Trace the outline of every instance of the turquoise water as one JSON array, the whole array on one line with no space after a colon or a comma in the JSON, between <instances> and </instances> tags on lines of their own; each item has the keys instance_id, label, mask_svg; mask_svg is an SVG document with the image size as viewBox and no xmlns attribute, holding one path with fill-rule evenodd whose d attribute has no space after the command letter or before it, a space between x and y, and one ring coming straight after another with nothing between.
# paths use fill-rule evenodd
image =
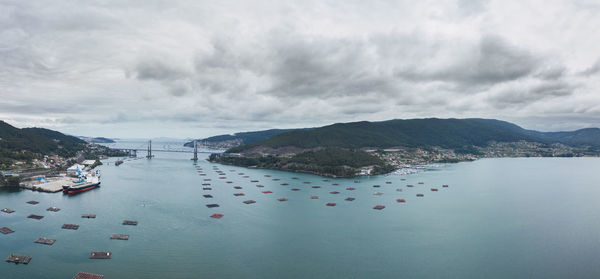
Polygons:
<instances>
[{"instance_id":1,"label":"turquoise water","mask_svg":"<svg viewBox=\"0 0 600 279\"><path fill-rule=\"evenodd\" d=\"M485 159L473 162L447 165L427 172L402 176L396 175L360 178L360 183L354 183L354 179L331 179L328 183L318 176L216 165L203 161L197 162L207 176L199 176L189 154L171 153L156 153L156 159L128 161L118 167L108 163L102 166L102 187L76 196L25 191L0 191L0 208L8 207L17 211L11 214L0 213L0 227L6 226L17 232L6 235L0 234L0 257L7 257L11 252L33 256L30 265L17 265L1 262L0 278L70 278L79 271L104 274L106 278L600 278L600 188L598 184L599 158L582 158ZM93 251L112 251L114 257L109 260L89 260L88 254ZM58 239L52 247L33 243L39 236ZM129 241L109 240L112 233L130 234ZM212 166L217 166L226 173L227 180L219 179ZM63 223L80 224L79 230L62 230ZM139 226L124 226L120 223L126 219L139 221ZM81 219L83 213L97 213L97 219ZM50 205L62 208L58 213L45 211ZM45 215L41 220L27 219L28 214ZM203 191L201 183L211 183L212 191ZM225 214L221 219L209 218L212 213ZM218 203L220 208L206 208L207 203ZM387 206L382 211L371 209L378 204ZM249 199L255 200L254 205L241 203ZM40 201L38 205L25 204L30 200ZM407 199L405 204L396 203L397 198ZM203 194L212 194L214 199L203 198ZM324 206L329 202L338 203L335 207ZM425 193L424 198L417 198L415 193ZM355 201L343 201L347 197L355 197ZM320 199L310 199L310 195L318 195ZM428 191L433 187L439 188L438 192ZM280 203L276 198L288 198ZM272 194L260 193L271 189ZM339 190L338 195L328 193ZM238 192L246 196L235 197Z\"/></svg>"}]
</instances>

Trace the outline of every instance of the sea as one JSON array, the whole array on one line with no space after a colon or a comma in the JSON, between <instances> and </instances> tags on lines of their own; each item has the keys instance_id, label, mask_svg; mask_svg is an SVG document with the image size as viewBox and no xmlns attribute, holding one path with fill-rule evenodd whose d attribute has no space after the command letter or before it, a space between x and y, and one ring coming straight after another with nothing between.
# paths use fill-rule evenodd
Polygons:
<instances>
[{"instance_id":1,"label":"sea","mask_svg":"<svg viewBox=\"0 0 600 279\"><path fill-rule=\"evenodd\" d=\"M0 278L71 278L80 271L100 274L110 278L600 278L600 215L599 158L504 158L431 166L424 171L344 179L335 179L306 174L214 164L206 161L210 151L204 150L197 162L190 160L192 153L155 151L152 159L145 159L145 152L138 152L138 159L127 158L121 166L115 166L116 157L102 161L102 187L73 196L24 190L0 190L0 207L16 210L10 214L0 212L0 226L12 229L14 233L0 235L0 259L13 253L32 256L29 265L0 262ZM189 151L180 147L181 142L155 142L155 149ZM91 251L111 251L112 259L88 259ZM39 237L57 239L51 247L33 242ZM144 142L122 141L114 146L145 147ZM111 234L129 234L129 240L111 240ZM62 224L78 224L79 230L61 229ZM139 221L137 226L121 225L124 220ZM95 219L80 218L82 214L97 214ZM43 215L41 220L26 218L31 214ZM59 207L59 212L46 211L50 207ZM32 200L39 201L35 206L25 202ZM212 214L222 214L222 218L211 218ZM385 206L381 211L373 208L378 205ZM210 209L207 204L219 204Z\"/></svg>"}]
</instances>

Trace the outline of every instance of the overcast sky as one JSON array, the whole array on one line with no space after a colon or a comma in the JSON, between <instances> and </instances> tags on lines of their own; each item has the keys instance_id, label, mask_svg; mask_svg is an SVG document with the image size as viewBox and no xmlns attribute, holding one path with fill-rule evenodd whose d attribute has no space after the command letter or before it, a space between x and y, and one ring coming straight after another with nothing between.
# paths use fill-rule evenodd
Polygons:
<instances>
[{"instance_id":1,"label":"overcast sky","mask_svg":"<svg viewBox=\"0 0 600 279\"><path fill-rule=\"evenodd\" d=\"M434 117L481 117L508 120L526 128L550 131L600 126L600 2L595 0L491 1L464 0L452 1L259 1L176 1L172 0L116 1L46 1L0 0L0 118L18 127L35 126L49 128L76 135L119 137L200 137L223 133L271 128L311 127L339 122Z\"/></svg>"}]
</instances>

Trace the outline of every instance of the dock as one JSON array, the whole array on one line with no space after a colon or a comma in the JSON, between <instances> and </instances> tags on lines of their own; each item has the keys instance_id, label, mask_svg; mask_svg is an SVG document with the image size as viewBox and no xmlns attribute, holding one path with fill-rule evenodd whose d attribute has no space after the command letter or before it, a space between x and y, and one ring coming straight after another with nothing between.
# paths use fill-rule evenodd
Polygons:
<instances>
[{"instance_id":1,"label":"dock","mask_svg":"<svg viewBox=\"0 0 600 279\"><path fill-rule=\"evenodd\" d=\"M4 227L0 228L0 233L5 234L13 233L14 231L11 229L7 227Z\"/></svg>"},{"instance_id":2,"label":"dock","mask_svg":"<svg viewBox=\"0 0 600 279\"><path fill-rule=\"evenodd\" d=\"M34 243L37 243L47 245L53 245L56 241L56 239L53 239L42 237L34 241Z\"/></svg>"},{"instance_id":3,"label":"dock","mask_svg":"<svg viewBox=\"0 0 600 279\"><path fill-rule=\"evenodd\" d=\"M21 188L27 189L35 191L54 193L62 191L62 185L69 186L74 185L73 178L69 177L50 177L48 182L40 183L36 182L35 184L25 183L21 184Z\"/></svg>"},{"instance_id":4,"label":"dock","mask_svg":"<svg viewBox=\"0 0 600 279\"><path fill-rule=\"evenodd\" d=\"M6 262L9 262L17 264L27 264L31 261L32 257L31 256L14 254L11 253L9 257L6 260Z\"/></svg>"},{"instance_id":5,"label":"dock","mask_svg":"<svg viewBox=\"0 0 600 279\"><path fill-rule=\"evenodd\" d=\"M84 272L79 272L72 278L75 279L103 279L104 275L95 274Z\"/></svg>"},{"instance_id":6,"label":"dock","mask_svg":"<svg viewBox=\"0 0 600 279\"><path fill-rule=\"evenodd\" d=\"M129 239L129 235L127 234L111 234L110 240L111 239L123 240L127 240Z\"/></svg>"},{"instance_id":7,"label":"dock","mask_svg":"<svg viewBox=\"0 0 600 279\"><path fill-rule=\"evenodd\" d=\"M92 251L90 254L89 258L92 259L111 259L111 257L112 253L110 252L96 251Z\"/></svg>"}]
</instances>

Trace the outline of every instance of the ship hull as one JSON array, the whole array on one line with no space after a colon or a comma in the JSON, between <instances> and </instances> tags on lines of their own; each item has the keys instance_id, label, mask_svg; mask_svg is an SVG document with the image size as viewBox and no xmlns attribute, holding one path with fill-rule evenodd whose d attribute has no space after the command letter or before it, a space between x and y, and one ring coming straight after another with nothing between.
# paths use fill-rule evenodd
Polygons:
<instances>
[{"instance_id":1,"label":"ship hull","mask_svg":"<svg viewBox=\"0 0 600 279\"><path fill-rule=\"evenodd\" d=\"M100 183L101 182L95 182L97 183L92 183L85 185L72 186L65 189L63 189L63 192L70 195L76 194L90 190L99 187Z\"/></svg>"}]
</instances>

